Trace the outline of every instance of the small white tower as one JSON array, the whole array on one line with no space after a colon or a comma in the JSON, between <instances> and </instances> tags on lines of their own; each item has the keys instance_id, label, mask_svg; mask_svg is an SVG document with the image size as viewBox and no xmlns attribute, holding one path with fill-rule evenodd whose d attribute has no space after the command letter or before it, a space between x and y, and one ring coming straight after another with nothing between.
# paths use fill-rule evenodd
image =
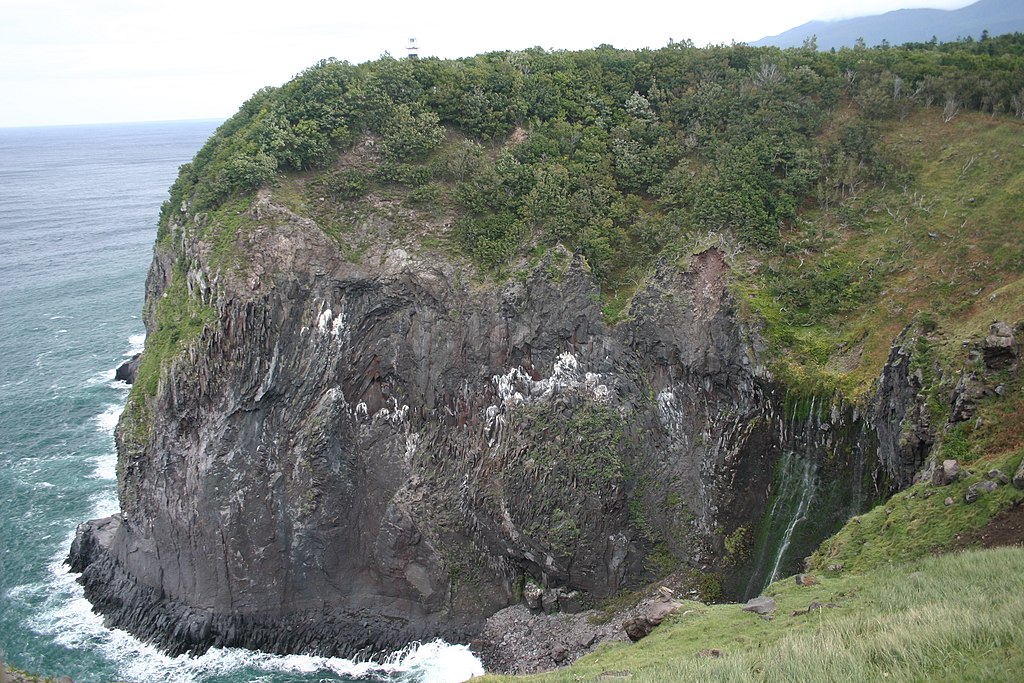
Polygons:
<instances>
[{"instance_id":1,"label":"small white tower","mask_svg":"<svg viewBox=\"0 0 1024 683\"><path fill-rule=\"evenodd\" d=\"M409 38L408 43L406 48L410 59L418 59L418 46L416 38Z\"/></svg>"}]
</instances>

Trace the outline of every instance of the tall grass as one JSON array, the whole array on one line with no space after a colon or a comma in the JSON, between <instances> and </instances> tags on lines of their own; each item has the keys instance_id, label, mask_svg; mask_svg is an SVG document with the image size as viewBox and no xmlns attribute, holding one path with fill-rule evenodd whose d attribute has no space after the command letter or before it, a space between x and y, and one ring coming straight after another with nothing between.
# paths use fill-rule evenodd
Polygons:
<instances>
[{"instance_id":1,"label":"tall grass","mask_svg":"<svg viewBox=\"0 0 1024 683\"><path fill-rule=\"evenodd\" d=\"M571 668L529 680L576 682L622 680L644 683L672 681L794 683L873 681L1021 681L1024 659L1024 548L1004 548L968 552L930 558L911 565L880 569L860 576L825 580L813 599L831 596L838 607L790 617L795 605L806 607L813 594L786 581L773 585L780 607L772 623L740 611L736 605L707 606L697 618L683 617L637 644L606 648L580 660ZM722 658L700 657L697 652L702 648L722 648Z\"/></svg>"}]
</instances>

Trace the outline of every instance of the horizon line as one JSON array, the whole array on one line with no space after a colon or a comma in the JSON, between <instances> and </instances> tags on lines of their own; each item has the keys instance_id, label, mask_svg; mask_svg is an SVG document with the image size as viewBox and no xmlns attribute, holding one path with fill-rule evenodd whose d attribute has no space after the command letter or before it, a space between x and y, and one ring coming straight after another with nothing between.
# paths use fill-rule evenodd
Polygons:
<instances>
[{"instance_id":1,"label":"horizon line","mask_svg":"<svg viewBox=\"0 0 1024 683\"><path fill-rule=\"evenodd\" d=\"M0 130L55 128L89 127L158 124L185 123L218 122L225 122L229 117L204 117L180 119L153 119L129 121L116 121L72 123L30 124L0 124Z\"/></svg>"}]
</instances>

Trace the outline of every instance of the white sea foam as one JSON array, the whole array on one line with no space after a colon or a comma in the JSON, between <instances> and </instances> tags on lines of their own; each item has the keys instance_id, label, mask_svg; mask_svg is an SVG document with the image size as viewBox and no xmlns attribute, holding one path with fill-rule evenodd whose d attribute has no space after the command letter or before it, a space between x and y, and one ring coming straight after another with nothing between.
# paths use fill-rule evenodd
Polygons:
<instances>
[{"instance_id":1,"label":"white sea foam","mask_svg":"<svg viewBox=\"0 0 1024 683\"><path fill-rule=\"evenodd\" d=\"M112 481L116 479L116 470L117 456L116 452L112 452L97 457L93 459L94 469L91 476L94 478Z\"/></svg>"},{"instance_id":2,"label":"white sea foam","mask_svg":"<svg viewBox=\"0 0 1024 683\"><path fill-rule=\"evenodd\" d=\"M122 412L124 408L124 404L109 404L102 413L93 418L97 425L98 431L112 435Z\"/></svg>"},{"instance_id":3,"label":"white sea foam","mask_svg":"<svg viewBox=\"0 0 1024 683\"><path fill-rule=\"evenodd\" d=\"M379 661L361 661L304 655L280 656L240 649L213 648L200 657L179 656L172 657L120 630L104 628L102 617L94 613L81 588L64 562L65 555L62 550L48 565L49 580L44 584L33 584L16 587L9 592L10 598L35 605L27 625L39 634L48 636L65 648L98 651L116 666L118 678L139 683L193 683L210 677L227 675L244 670L271 673L315 674L329 672L342 677L387 680L402 680L419 683L461 683L484 673L481 663L465 645L452 645L439 640L422 644L416 643ZM69 536L62 548L68 547L73 539Z\"/></svg>"},{"instance_id":4,"label":"white sea foam","mask_svg":"<svg viewBox=\"0 0 1024 683\"><path fill-rule=\"evenodd\" d=\"M90 497L90 501L92 505L91 511L87 518L94 519L98 519L110 516L120 511L120 507L115 490L108 490Z\"/></svg>"},{"instance_id":5,"label":"white sea foam","mask_svg":"<svg viewBox=\"0 0 1024 683\"><path fill-rule=\"evenodd\" d=\"M104 384L113 389L124 391L129 388L127 384L119 380L115 380L116 372L116 367L98 372L93 375L86 380L86 385L89 386Z\"/></svg>"},{"instance_id":6,"label":"white sea foam","mask_svg":"<svg viewBox=\"0 0 1024 683\"><path fill-rule=\"evenodd\" d=\"M114 430L124 408L124 404L109 404L103 412L93 418L98 431L109 436L113 436ZM116 451L111 450L93 459L94 469L91 477L110 481L116 479L116 466L117 458Z\"/></svg>"},{"instance_id":7,"label":"white sea foam","mask_svg":"<svg viewBox=\"0 0 1024 683\"><path fill-rule=\"evenodd\" d=\"M145 333L131 335L128 339L129 345L129 350L123 355L126 357L132 357L138 353L141 353L143 350L146 336Z\"/></svg>"}]
</instances>

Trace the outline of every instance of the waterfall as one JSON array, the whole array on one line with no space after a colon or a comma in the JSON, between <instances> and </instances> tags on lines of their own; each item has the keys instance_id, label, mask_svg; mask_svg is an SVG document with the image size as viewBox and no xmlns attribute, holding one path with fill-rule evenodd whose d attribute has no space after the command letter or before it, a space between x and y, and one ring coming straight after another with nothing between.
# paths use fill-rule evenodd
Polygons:
<instances>
[{"instance_id":1,"label":"waterfall","mask_svg":"<svg viewBox=\"0 0 1024 683\"><path fill-rule=\"evenodd\" d=\"M792 451L787 451L784 455L781 486L773 505L771 515L773 522L777 511L784 515L789 514L789 518L764 585L762 591L776 579L785 554L789 547L794 530L799 523L805 520L813 497L816 484L814 463L810 460L798 458Z\"/></svg>"},{"instance_id":2,"label":"waterfall","mask_svg":"<svg viewBox=\"0 0 1024 683\"><path fill-rule=\"evenodd\" d=\"M785 450L780 461L773 488L772 502L763 522L754 571L748 583L745 598L757 595L774 580L782 569L796 529L807 519L817 486L817 469L813 461L790 450Z\"/></svg>"}]
</instances>

